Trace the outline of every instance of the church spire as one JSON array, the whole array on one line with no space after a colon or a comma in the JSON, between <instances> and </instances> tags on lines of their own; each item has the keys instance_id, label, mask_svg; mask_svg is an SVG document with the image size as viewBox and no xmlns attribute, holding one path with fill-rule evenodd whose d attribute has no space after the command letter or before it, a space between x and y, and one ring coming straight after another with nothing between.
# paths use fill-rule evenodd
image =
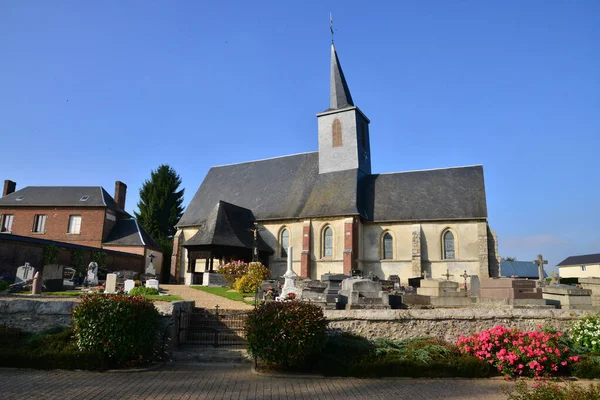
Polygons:
<instances>
[{"instance_id":1,"label":"church spire","mask_svg":"<svg viewBox=\"0 0 600 400\"><path fill-rule=\"evenodd\" d=\"M342 70L333 42L331 48L331 71L330 94L330 110L339 109L349 106L354 106L352 98L346 81Z\"/></svg>"}]
</instances>

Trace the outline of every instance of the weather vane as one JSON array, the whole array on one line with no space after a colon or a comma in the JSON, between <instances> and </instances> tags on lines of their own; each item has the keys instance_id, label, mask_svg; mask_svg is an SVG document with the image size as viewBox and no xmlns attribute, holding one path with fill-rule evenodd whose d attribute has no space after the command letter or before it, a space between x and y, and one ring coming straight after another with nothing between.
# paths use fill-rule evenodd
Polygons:
<instances>
[{"instance_id":1,"label":"weather vane","mask_svg":"<svg viewBox=\"0 0 600 400\"><path fill-rule=\"evenodd\" d=\"M332 37L332 44L334 44L334 33L333 24L332 15L330 12L330 29Z\"/></svg>"}]
</instances>

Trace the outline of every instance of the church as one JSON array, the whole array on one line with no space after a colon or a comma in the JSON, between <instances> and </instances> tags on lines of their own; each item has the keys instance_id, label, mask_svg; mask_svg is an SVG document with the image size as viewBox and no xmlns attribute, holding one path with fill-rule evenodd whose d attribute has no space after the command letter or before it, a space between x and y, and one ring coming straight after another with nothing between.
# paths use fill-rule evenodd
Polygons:
<instances>
[{"instance_id":1,"label":"church","mask_svg":"<svg viewBox=\"0 0 600 400\"><path fill-rule=\"evenodd\" d=\"M396 274L404 286L410 278L425 276L439 278L449 273L456 282L464 272L481 277L497 276L499 272L497 237L488 225L484 175L482 165L390 173L371 172L370 120L354 103L335 48L331 43L330 107L317 115L318 151L215 167L210 169L177 225L171 267L171 280L188 284L200 284L204 271L214 271L220 263L237 259L249 261L255 256L269 268L272 277L281 276L285 272L289 246L293 247L292 261L294 269L302 278L319 279L326 273L375 275L384 280Z\"/></svg>"}]
</instances>

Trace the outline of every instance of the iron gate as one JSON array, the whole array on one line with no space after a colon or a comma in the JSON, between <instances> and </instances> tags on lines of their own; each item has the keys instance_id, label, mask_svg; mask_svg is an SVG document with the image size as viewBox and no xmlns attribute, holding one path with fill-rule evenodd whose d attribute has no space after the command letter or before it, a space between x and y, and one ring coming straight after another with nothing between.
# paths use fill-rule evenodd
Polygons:
<instances>
[{"instance_id":1,"label":"iron gate","mask_svg":"<svg viewBox=\"0 0 600 400\"><path fill-rule=\"evenodd\" d=\"M178 334L179 346L183 347L194 346L235 347L245 347L247 343L244 328L248 312L243 312L236 310L219 310L219 306L216 306L214 310L209 310L195 307L191 313L179 313L179 336Z\"/></svg>"}]
</instances>

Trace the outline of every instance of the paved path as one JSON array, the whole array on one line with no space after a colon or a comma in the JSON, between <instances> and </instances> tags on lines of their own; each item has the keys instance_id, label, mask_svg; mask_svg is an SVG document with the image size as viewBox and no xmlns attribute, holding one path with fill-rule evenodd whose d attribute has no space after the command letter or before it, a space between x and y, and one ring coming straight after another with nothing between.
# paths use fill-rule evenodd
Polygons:
<instances>
[{"instance_id":1,"label":"paved path","mask_svg":"<svg viewBox=\"0 0 600 400\"><path fill-rule=\"evenodd\" d=\"M500 380L428 379L395 379L311 378L286 378L254 375L248 365L228 366L200 366L170 365L154 371L130 373L102 373L55 370L49 371L0 368L0 398L5 400L20 399L55 399L59 400L82 399L169 399L177 400L190 399L320 399L375 399L380 400L399 399L422 400L440 399L473 400L502 400L506 399L500 388L513 385Z\"/></svg>"},{"instance_id":2,"label":"paved path","mask_svg":"<svg viewBox=\"0 0 600 400\"><path fill-rule=\"evenodd\" d=\"M179 296L187 300L194 300L196 303L196 307L199 307L213 309L218 304L221 309L236 310L242 310L251 309L254 307L240 301L235 301L219 296L208 293L200 290L194 289L186 285L175 285L161 284L160 288L170 293L170 294Z\"/></svg>"}]
</instances>

